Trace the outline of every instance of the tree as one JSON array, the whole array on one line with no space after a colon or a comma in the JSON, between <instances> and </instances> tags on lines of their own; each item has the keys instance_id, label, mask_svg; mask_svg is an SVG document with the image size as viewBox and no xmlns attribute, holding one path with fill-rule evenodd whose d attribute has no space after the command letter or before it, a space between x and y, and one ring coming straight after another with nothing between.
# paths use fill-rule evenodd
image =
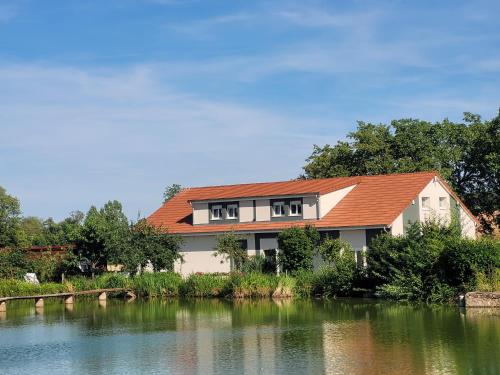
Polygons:
<instances>
[{"instance_id":1,"label":"tree","mask_svg":"<svg viewBox=\"0 0 500 375\"><path fill-rule=\"evenodd\" d=\"M173 271L175 261L182 258L180 253L180 249L182 242L182 238L178 236L170 234L161 228L158 228L150 224L144 218L130 227L130 243L124 250L120 256L120 260L126 267L130 271L136 271L139 267L143 268L149 261L153 266L154 271L166 270Z\"/></svg>"},{"instance_id":2,"label":"tree","mask_svg":"<svg viewBox=\"0 0 500 375\"><path fill-rule=\"evenodd\" d=\"M288 228L279 233L278 238L278 244L280 251L278 255L278 262L282 271L287 272L291 272L304 269L305 270L311 270L313 266L313 259L315 248L319 240L319 235L316 229L311 226L307 226L304 228L294 227Z\"/></svg>"},{"instance_id":3,"label":"tree","mask_svg":"<svg viewBox=\"0 0 500 375\"><path fill-rule=\"evenodd\" d=\"M181 191L182 188L181 185L177 184L173 184L166 187L164 192L163 194L164 202L166 202L172 198Z\"/></svg>"},{"instance_id":4,"label":"tree","mask_svg":"<svg viewBox=\"0 0 500 375\"><path fill-rule=\"evenodd\" d=\"M97 269L106 267L109 262L118 262L121 252L126 250L129 243L129 231L128 220L122 210L122 205L117 201L109 201L99 211L93 205L89 210L86 216L78 238L76 242L76 249L77 254L90 263L92 274L94 274Z\"/></svg>"},{"instance_id":5,"label":"tree","mask_svg":"<svg viewBox=\"0 0 500 375\"><path fill-rule=\"evenodd\" d=\"M348 241L339 238L335 239L327 238L318 248L318 252L321 256L323 260L331 265L335 265L336 263L340 262L344 253L353 254L353 249L351 245Z\"/></svg>"},{"instance_id":6,"label":"tree","mask_svg":"<svg viewBox=\"0 0 500 375\"><path fill-rule=\"evenodd\" d=\"M302 178L319 178L396 173L436 170L446 179L471 211L482 219L485 230L491 231L492 227L484 218L493 216L493 221L500 226L500 114L491 121L482 121L480 116L464 112L464 119L462 123L456 123L446 120L434 123L413 119L394 120L389 125L358 122L357 130L348 134L348 141L340 141L335 145L314 146L312 154L306 161Z\"/></svg>"},{"instance_id":7,"label":"tree","mask_svg":"<svg viewBox=\"0 0 500 375\"><path fill-rule=\"evenodd\" d=\"M19 200L16 198L7 194L5 189L0 186L0 248L9 247L23 246L26 244L26 240L21 229L21 213Z\"/></svg>"},{"instance_id":8,"label":"tree","mask_svg":"<svg viewBox=\"0 0 500 375\"><path fill-rule=\"evenodd\" d=\"M216 246L214 247L214 251L213 256L221 256L227 261L232 261L234 266L236 270L241 270L243 264L247 261L248 257L246 249L242 245L243 239L239 236L232 232L227 232L229 233L224 233L216 237Z\"/></svg>"}]
</instances>

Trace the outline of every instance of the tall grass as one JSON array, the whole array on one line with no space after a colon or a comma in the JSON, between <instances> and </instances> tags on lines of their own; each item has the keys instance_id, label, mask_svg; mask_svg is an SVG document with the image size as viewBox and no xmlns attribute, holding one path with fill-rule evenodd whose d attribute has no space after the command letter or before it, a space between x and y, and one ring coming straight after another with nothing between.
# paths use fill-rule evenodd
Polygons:
<instances>
[{"instance_id":1,"label":"tall grass","mask_svg":"<svg viewBox=\"0 0 500 375\"><path fill-rule=\"evenodd\" d=\"M27 282L15 279L0 279L0 297L21 296L26 296L46 294L50 294L66 292L70 290L66 284L54 283L43 283L39 285L32 284Z\"/></svg>"},{"instance_id":2,"label":"tall grass","mask_svg":"<svg viewBox=\"0 0 500 375\"><path fill-rule=\"evenodd\" d=\"M159 273L149 273L136 276L131 279L131 287L139 296L146 297L174 297L179 295L179 289L183 280L179 274L168 272L161 272Z\"/></svg>"},{"instance_id":3,"label":"tall grass","mask_svg":"<svg viewBox=\"0 0 500 375\"><path fill-rule=\"evenodd\" d=\"M125 275L112 273L100 275L93 279L80 276L69 278L64 284L50 283L43 283L38 286L14 279L0 279L0 296L7 296L58 293L56 292L79 291L114 288L129 288L141 297L173 297L232 298L236 299L245 298L271 298L308 297L317 295L332 297L338 294L343 295L334 271L330 269L325 269L318 273L313 273L309 271L297 272L292 276L265 274L257 272L244 273L233 273L229 275L203 274L193 274L184 279L178 274L170 272L150 273L129 277Z\"/></svg>"},{"instance_id":4,"label":"tall grass","mask_svg":"<svg viewBox=\"0 0 500 375\"><path fill-rule=\"evenodd\" d=\"M225 293L227 287L228 277L224 276L208 274L196 275L198 274L192 274L182 282L180 289L180 295L186 297L222 297Z\"/></svg>"}]
</instances>

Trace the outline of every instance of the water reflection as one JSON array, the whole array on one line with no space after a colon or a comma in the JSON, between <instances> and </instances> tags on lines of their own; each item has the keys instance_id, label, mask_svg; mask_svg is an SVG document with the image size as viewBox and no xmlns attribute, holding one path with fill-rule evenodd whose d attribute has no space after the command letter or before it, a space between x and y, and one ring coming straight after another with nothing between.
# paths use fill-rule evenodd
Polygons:
<instances>
[{"instance_id":1,"label":"water reflection","mask_svg":"<svg viewBox=\"0 0 500 375\"><path fill-rule=\"evenodd\" d=\"M156 372L181 374L291 374L302 373L357 374L378 373L383 374L500 373L499 357L500 317L495 311L477 310L461 311L454 307L430 307L383 303L370 300L306 301L226 301L214 300L166 301L162 300L125 302L109 299L105 305L89 299L70 305L47 301L42 314L37 314L33 305L20 302L9 305L8 310L0 320L0 367L5 374L34 372L41 373L139 373Z\"/></svg>"}]
</instances>

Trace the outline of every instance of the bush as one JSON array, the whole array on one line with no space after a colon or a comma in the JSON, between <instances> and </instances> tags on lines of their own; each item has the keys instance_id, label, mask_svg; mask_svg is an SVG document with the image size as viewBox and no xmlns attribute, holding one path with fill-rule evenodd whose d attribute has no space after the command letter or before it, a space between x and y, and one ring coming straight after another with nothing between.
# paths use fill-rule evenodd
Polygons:
<instances>
[{"instance_id":1,"label":"bush","mask_svg":"<svg viewBox=\"0 0 500 375\"><path fill-rule=\"evenodd\" d=\"M371 283L376 287L377 293L381 297L399 300L414 300L430 302L448 302L460 293L475 290L480 284L487 289L495 288L497 284L497 274L500 264L500 242L487 238L483 238L476 240L462 238L453 225L445 226L436 223L414 224L403 237L394 237L387 235L378 236L372 243L368 256L368 275Z\"/></svg>"},{"instance_id":2,"label":"bush","mask_svg":"<svg viewBox=\"0 0 500 375\"><path fill-rule=\"evenodd\" d=\"M295 296L302 297L309 297L313 295L313 286L315 275L312 271L308 270L298 270L292 275L295 279L295 283L294 292Z\"/></svg>"},{"instance_id":3,"label":"bush","mask_svg":"<svg viewBox=\"0 0 500 375\"><path fill-rule=\"evenodd\" d=\"M16 249L17 250L0 250L0 278L6 279L9 278L23 278L24 274L29 271L30 264L24 252Z\"/></svg>"},{"instance_id":4,"label":"bush","mask_svg":"<svg viewBox=\"0 0 500 375\"><path fill-rule=\"evenodd\" d=\"M274 275L270 275L259 273L252 273L246 274L235 273L231 274L224 291L225 295L235 298L256 297L271 297L277 288L279 283L278 277Z\"/></svg>"},{"instance_id":5,"label":"bush","mask_svg":"<svg viewBox=\"0 0 500 375\"><path fill-rule=\"evenodd\" d=\"M301 269L312 270L313 266L313 259L315 247L319 241L319 234L313 227L307 226L305 228L293 227L286 229L279 233L278 238L278 243L280 251L278 255L278 262L282 272L293 272Z\"/></svg>"}]
</instances>

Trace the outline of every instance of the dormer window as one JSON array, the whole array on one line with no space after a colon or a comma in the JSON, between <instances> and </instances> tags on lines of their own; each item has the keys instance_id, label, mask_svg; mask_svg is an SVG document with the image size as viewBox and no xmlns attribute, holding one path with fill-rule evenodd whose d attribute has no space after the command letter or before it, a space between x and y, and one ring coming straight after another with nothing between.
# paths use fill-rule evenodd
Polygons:
<instances>
[{"instance_id":1,"label":"dormer window","mask_svg":"<svg viewBox=\"0 0 500 375\"><path fill-rule=\"evenodd\" d=\"M302 205L301 201L291 201L290 204L290 216L298 216L302 215Z\"/></svg>"},{"instance_id":2,"label":"dormer window","mask_svg":"<svg viewBox=\"0 0 500 375\"><path fill-rule=\"evenodd\" d=\"M284 202L275 202L273 203L272 216L275 217L280 217L285 216L285 206Z\"/></svg>"},{"instance_id":3,"label":"dormer window","mask_svg":"<svg viewBox=\"0 0 500 375\"><path fill-rule=\"evenodd\" d=\"M211 220L222 220L222 205L213 205L211 208Z\"/></svg>"},{"instance_id":4,"label":"dormer window","mask_svg":"<svg viewBox=\"0 0 500 375\"><path fill-rule=\"evenodd\" d=\"M238 205L236 204L229 204L227 205L226 214L226 218L229 219L237 219L238 217Z\"/></svg>"}]
</instances>

